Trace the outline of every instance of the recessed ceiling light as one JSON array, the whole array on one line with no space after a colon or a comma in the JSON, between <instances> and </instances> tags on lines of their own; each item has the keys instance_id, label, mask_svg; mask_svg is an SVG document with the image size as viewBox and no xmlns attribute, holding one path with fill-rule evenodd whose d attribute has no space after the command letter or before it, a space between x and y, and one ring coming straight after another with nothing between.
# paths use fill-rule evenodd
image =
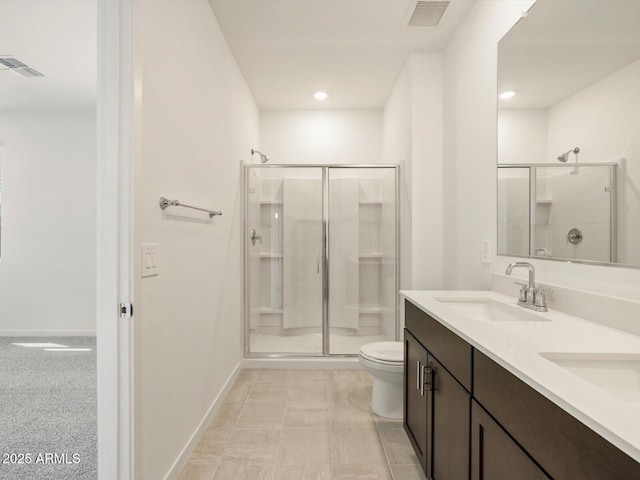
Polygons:
<instances>
[{"instance_id":1,"label":"recessed ceiling light","mask_svg":"<svg viewBox=\"0 0 640 480\"><path fill-rule=\"evenodd\" d=\"M506 100L511 99L514 95L515 97L515 92L513 91L505 91L499 95L499 98L502 99Z\"/></svg>"},{"instance_id":2,"label":"recessed ceiling light","mask_svg":"<svg viewBox=\"0 0 640 480\"><path fill-rule=\"evenodd\" d=\"M328 94L326 92L322 91L319 91L314 94L314 98L321 101L326 99L328 98Z\"/></svg>"}]
</instances>

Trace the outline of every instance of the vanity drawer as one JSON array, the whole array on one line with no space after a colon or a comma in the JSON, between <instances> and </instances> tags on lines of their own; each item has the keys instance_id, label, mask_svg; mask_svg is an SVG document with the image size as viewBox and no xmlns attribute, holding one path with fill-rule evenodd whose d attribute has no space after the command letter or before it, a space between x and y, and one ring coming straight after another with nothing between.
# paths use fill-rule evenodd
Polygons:
<instances>
[{"instance_id":1,"label":"vanity drawer","mask_svg":"<svg viewBox=\"0 0 640 480\"><path fill-rule=\"evenodd\" d=\"M640 464L579 421L482 353L476 350L474 357L474 397L531 456L556 480L621 480L640 479Z\"/></svg>"},{"instance_id":2,"label":"vanity drawer","mask_svg":"<svg viewBox=\"0 0 640 480\"><path fill-rule=\"evenodd\" d=\"M471 392L471 383L473 349L468 343L413 304L409 301L405 301L405 326L418 340L457 380L467 391Z\"/></svg>"}]
</instances>

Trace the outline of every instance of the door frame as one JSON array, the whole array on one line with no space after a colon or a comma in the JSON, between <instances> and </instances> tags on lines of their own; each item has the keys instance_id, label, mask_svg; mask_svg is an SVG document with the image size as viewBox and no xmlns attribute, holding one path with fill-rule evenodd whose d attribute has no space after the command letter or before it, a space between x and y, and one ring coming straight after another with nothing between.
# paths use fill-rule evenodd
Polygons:
<instances>
[{"instance_id":1,"label":"door frame","mask_svg":"<svg viewBox=\"0 0 640 480\"><path fill-rule=\"evenodd\" d=\"M96 310L97 332L97 366L98 480L129 480L134 477L133 434L133 383L132 318L120 318L119 302L132 303L132 200L133 92L134 86L132 72L132 0L97 1L97 178L96 182L97 204L97 304Z\"/></svg>"}]
</instances>

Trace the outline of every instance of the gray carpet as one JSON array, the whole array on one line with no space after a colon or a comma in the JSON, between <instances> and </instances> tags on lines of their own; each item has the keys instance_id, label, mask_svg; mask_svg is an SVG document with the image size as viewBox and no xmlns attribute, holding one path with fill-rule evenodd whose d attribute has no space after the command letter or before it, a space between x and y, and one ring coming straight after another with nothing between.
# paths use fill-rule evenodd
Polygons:
<instances>
[{"instance_id":1,"label":"gray carpet","mask_svg":"<svg viewBox=\"0 0 640 480\"><path fill-rule=\"evenodd\" d=\"M97 478L96 459L97 430L96 407L96 342L94 337L0 337L0 480L93 480ZM11 345L14 343L28 343L32 342L61 344L73 348L91 348L90 352L60 352L46 351L42 348L28 348ZM9 454L24 454L23 461L28 462L26 454L30 454L30 463L15 464L20 458Z\"/></svg>"}]
</instances>

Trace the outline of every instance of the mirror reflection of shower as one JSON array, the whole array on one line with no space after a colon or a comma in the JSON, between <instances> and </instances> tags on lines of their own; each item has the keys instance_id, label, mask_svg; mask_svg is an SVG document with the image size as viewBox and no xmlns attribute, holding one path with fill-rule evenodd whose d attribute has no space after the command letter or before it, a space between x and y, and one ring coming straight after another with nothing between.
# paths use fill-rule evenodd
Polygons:
<instances>
[{"instance_id":1,"label":"mirror reflection of shower","mask_svg":"<svg viewBox=\"0 0 640 480\"><path fill-rule=\"evenodd\" d=\"M251 151L252 157L256 152L260 156L262 163L266 163L269 161L269 157L266 155L257 150L254 150L252 147Z\"/></svg>"},{"instance_id":2,"label":"mirror reflection of shower","mask_svg":"<svg viewBox=\"0 0 640 480\"><path fill-rule=\"evenodd\" d=\"M619 230L617 181L624 178L624 171L618 171L618 163L555 163L507 164L498 164L498 254L503 255L605 262L612 263L618 261L618 236Z\"/></svg>"},{"instance_id":3,"label":"mirror reflection of shower","mask_svg":"<svg viewBox=\"0 0 640 480\"><path fill-rule=\"evenodd\" d=\"M578 160L578 154L580 151L579 147L575 147L575 148L568 151L564 153L557 157L557 160L561 162L565 163L568 161L570 153L574 153L575 155L575 161L577 164Z\"/></svg>"}]
</instances>

